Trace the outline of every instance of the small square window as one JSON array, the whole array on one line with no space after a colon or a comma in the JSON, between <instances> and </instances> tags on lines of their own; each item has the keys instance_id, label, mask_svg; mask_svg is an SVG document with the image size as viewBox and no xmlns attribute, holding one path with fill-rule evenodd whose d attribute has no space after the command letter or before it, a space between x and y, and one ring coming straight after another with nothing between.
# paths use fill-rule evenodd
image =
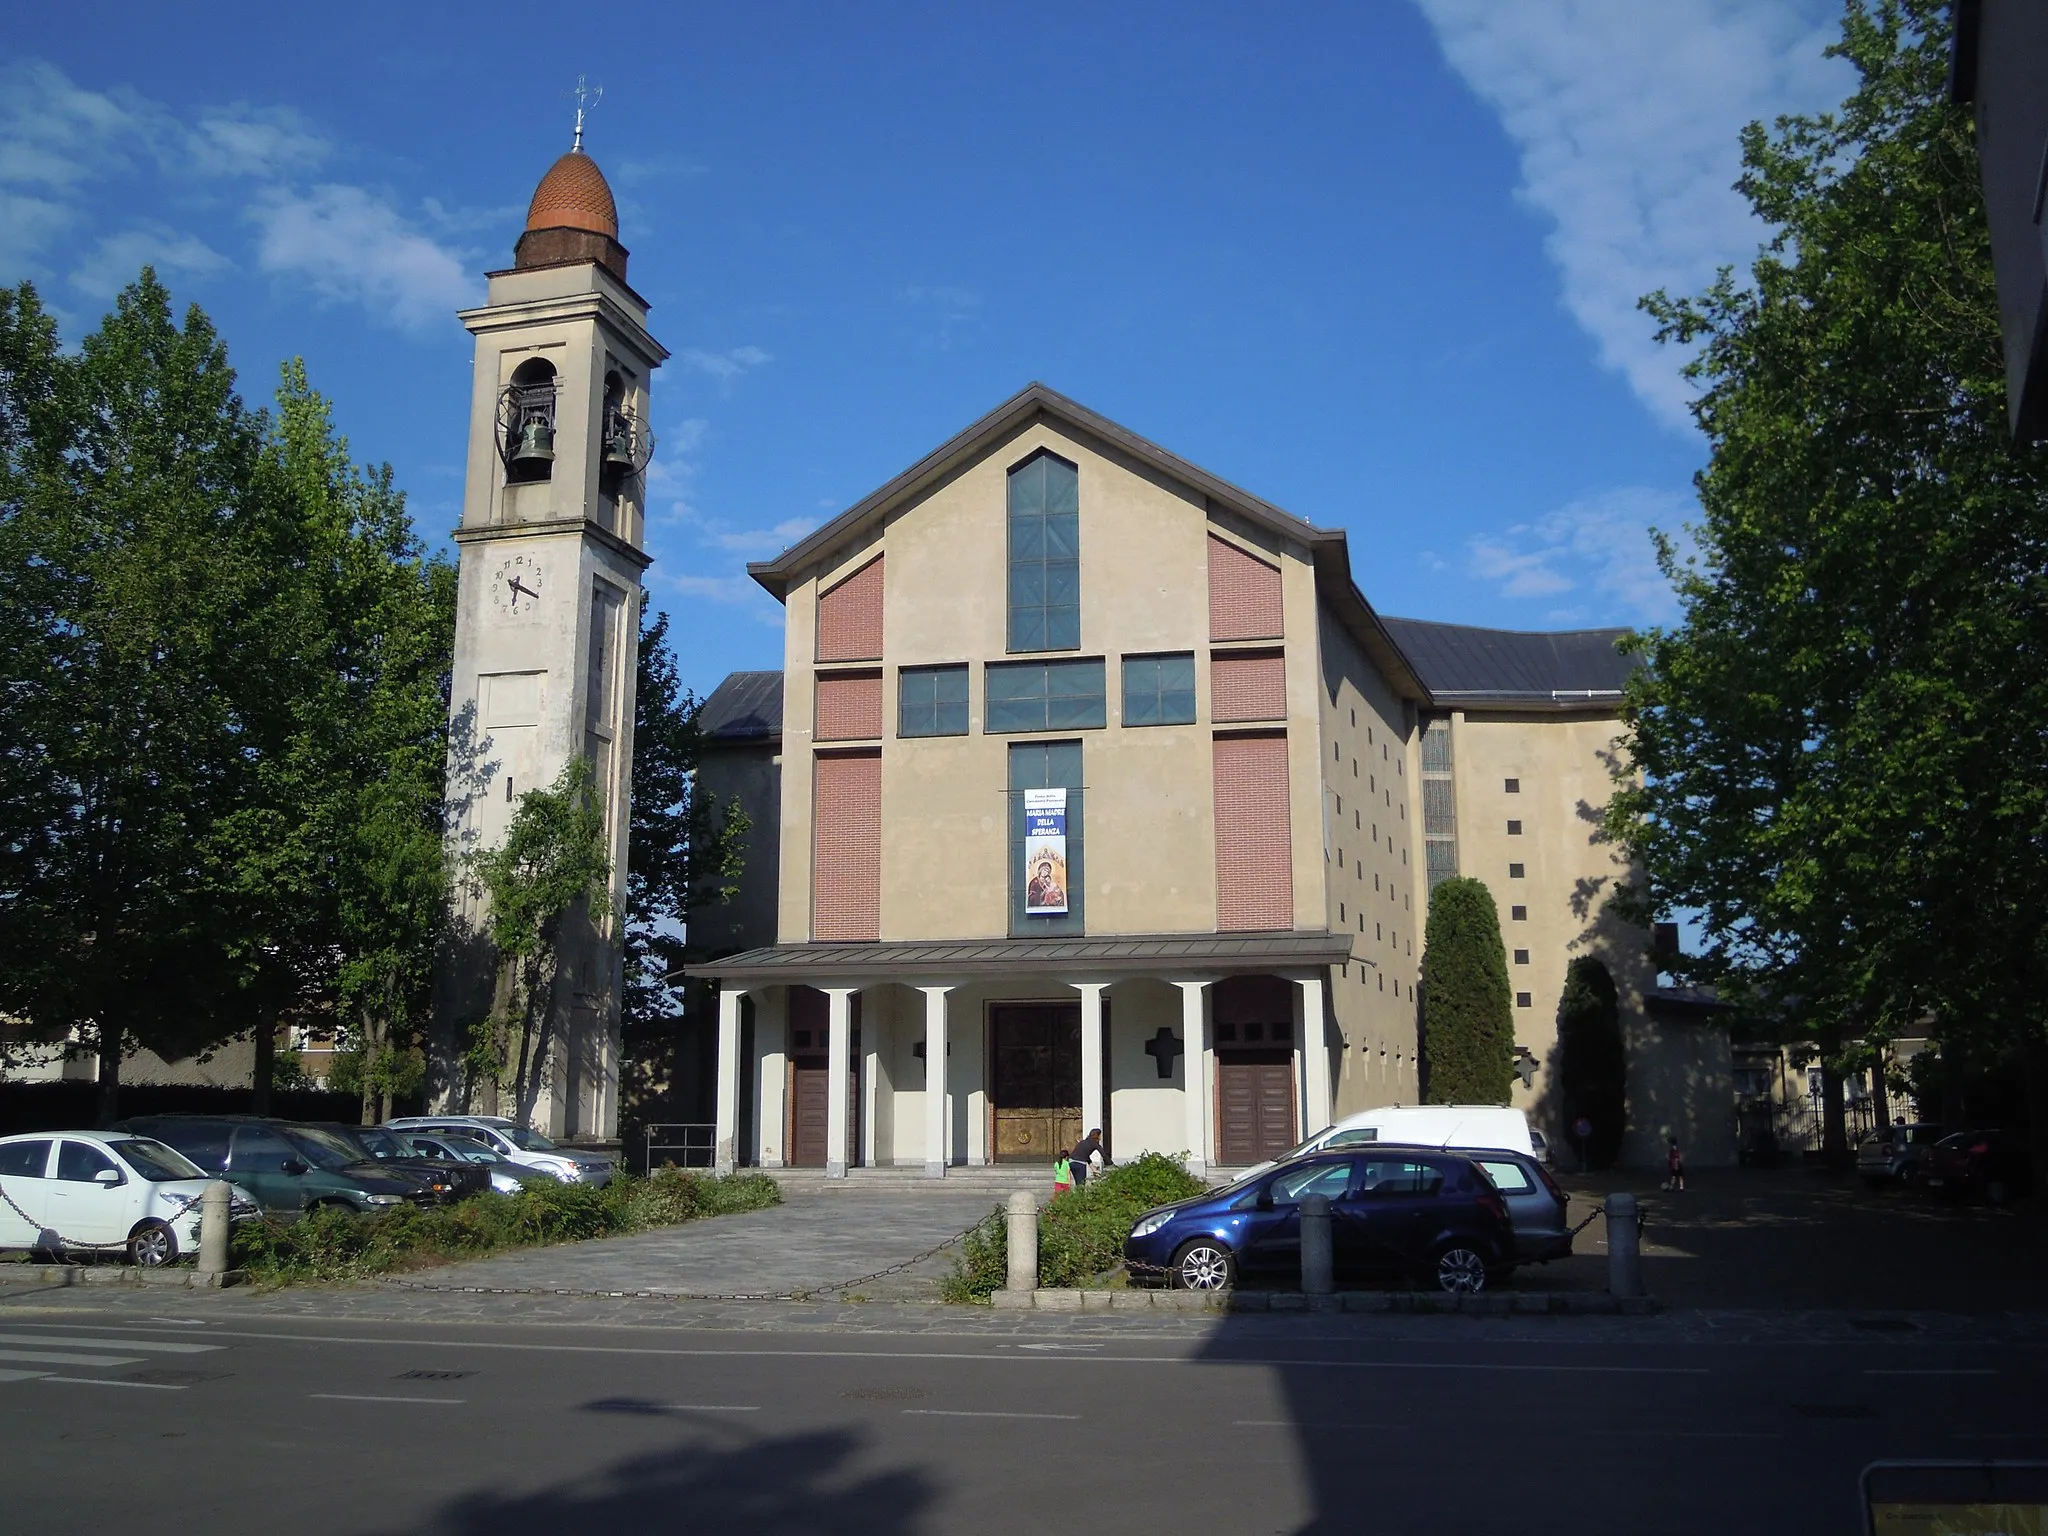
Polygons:
<instances>
[{"instance_id":1,"label":"small square window","mask_svg":"<svg viewBox=\"0 0 2048 1536\"><path fill-rule=\"evenodd\" d=\"M1523 823L1519 820L1511 819L1507 821L1507 834L1513 836L1523 835Z\"/></svg>"},{"instance_id":2,"label":"small square window","mask_svg":"<svg viewBox=\"0 0 2048 1536\"><path fill-rule=\"evenodd\" d=\"M1532 994L1525 992L1517 992L1516 997L1516 1007L1521 1008L1528 1008L1533 1006Z\"/></svg>"},{"instance_id":3,"label":"small square window","mask_svg":"<svg viewBox=\"0 0 2048 1536\"><path fill-rule=\"evenodd\" d=\"M966 665L903 668L899 672L899 737L962 735L968 732L968 669Z\"/></svg>"},{"instance_id":4,"label":"small square window","mask_svg":"<svg viewBox=\"0 0 2048 1536\"><path fill-rule=\"evenodd\" d=\"M1123 665L1123 725L1142 726L1193 723L1196 718L1194 657L1191 652L1164 655L1124 657Z\"/></svg>"},{"instance_id":5,"label":"small square window","mask_svg":"<svg viewBox=\"0 0 2048 1536\"><path fill-rule=\"evenodd\" d=\"M1528 911L1526 905L1513 905L1510 909L1510 915L1511 921L1527 921Z\"/></svg>"},{"instance_id":6,"label":"small square window","mask_svg":"<svg viewBox=\"0 0 2048 1536\"><path fill-rule=\"evenodd\" d=\"M1525 866L1520 863L1511 863L1508 867L1508 876L1512 879L1525 878Z\"/></svg>"},{"instance_id":7,"label":"small square window","mask_svg":"<svg viewBox=\"0 0 2048 1536\"><path fill-rule=\"evenodd\" d=\"M1517 949L1513 952L1514 958L1514 963L1518 965L1526 965L1530 963L1530 951L1526 949Z\"/></svg>"},{"instance_id":8,"label":"small square window","mask_svg":"<svg viewBox=\"0 0 2048 1536\"><path fill-rule=\"evenodd\" d=\"M1512 794L1520 793L1520 783L1518 778L1507 778L1504 782L1504 792Z\"/></svg>"}]
</instances>

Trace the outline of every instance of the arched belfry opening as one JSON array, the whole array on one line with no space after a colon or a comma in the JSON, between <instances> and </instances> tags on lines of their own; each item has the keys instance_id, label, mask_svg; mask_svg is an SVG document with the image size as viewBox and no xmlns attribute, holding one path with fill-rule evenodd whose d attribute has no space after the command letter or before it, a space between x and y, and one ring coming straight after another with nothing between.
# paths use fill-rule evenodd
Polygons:
<instances>
[{"instance_id":1,"label":"arched belfry opening","mask_svg":"<svg viewBox=\"0 0 2048 1536\"><path fill-rule=\"evenodd\" d=\"M523 484L551 479L554 464L558 385L555 367L545 359L531 358L517 366L501 397L499 412L501 455L505 461L507 484Z\"/></svg>"}]
</instances>

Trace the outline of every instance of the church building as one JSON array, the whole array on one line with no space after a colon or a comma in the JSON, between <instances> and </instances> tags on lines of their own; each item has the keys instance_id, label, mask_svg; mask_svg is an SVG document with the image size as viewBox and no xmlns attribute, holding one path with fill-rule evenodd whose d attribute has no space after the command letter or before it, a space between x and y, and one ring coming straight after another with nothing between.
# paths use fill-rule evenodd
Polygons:
<instances>
[{"instance_id":1,"label":"church building","mask_svg":"<svg viewBox=\"0 0 2048 1536\"><path fill-rule=\"evenodd\" d=\"M1381 617L1359 588L1346 533L1309 523L1036 383L751 574L787 608L783 672L735 674L706 701L703 791L744 804L753 822L738 899L693 917L693 946L722 956L692 969L717 982L716 1147L721 1167L948 1167L1046 1159L1098 1125L1119 1160L1149 1149L1186 1155L1196 1171L1242 1166L1275 1154L1344 1112L1418 1098L1418 983L1429 888L1452 873L1486 880L1501 910L1522 1068L1515 1099L1545 1125L1563 971L1575 954L1597 954L1613 973L1631 1030L1655 981L1649 936L1607 910L1623 864L1597 836L1628 667L1610 630L1532 635Z\"/></svg>"}]
</instances>

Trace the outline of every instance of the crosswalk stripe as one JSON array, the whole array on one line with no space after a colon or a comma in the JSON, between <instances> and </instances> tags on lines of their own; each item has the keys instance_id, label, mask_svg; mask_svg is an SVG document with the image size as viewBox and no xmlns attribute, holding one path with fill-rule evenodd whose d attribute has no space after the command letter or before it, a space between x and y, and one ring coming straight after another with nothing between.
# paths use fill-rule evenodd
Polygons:
<instances>
[{"instance_id":1,"label":"crosswalk stripe","mask_svg":"<svg viewBox=\"0 0 2048 1536\"><path fill-rule=\"evenodd\" d=\"M0 1370L0 1383L37 1379L41 1378L48 1374L44 1372L20 1370Z\"/></svg>"},{"instance_id":2,"label":"crosswalk stripe","mask_svg":"<svg viewBox=\"0 0 2048 1536\"><path fill-rule=\"evenodd\" d=\"M226 1346L178 1341L158 1341L132 1337L110 1338L6 1332L0 1332L0 1345L30 1345L190 1354L218 1351Z\"/></svg>"},{"instance_id":3,"label":"crosswalk stripe","mask_svg":"<svg viewBox=\"0 0 2048 1536\"><path fill-rule=\"evenodd\" d=\"M71 1353L0 1349L0 1360L36 1364L98 1366L111 1367L146 1363L141 1356L103 1356Z\"/></svg>"}]
</instances>

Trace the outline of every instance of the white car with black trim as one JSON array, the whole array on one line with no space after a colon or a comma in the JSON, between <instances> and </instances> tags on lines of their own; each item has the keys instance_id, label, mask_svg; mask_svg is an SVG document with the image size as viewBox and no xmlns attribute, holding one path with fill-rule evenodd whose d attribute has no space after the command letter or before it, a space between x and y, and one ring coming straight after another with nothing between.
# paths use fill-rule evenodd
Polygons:
<instances>
[{"instance_id":1,"label":"white car with black trim","mask_svg":"<svg viewBox=\"0 0 2048 1536\"><path fill-rule=\"evenodd\" d=\"M121 1250L134 1264L156 1268L199 1250L202 1195L211 1178L179 1152L159 1141L125 1133L70 1131L27 1133L0 1138L0 1248L54 1253ZM257 1207L240 1190L232 1190L230 1219L241 1220L258 1215Z\"/></svg>"},{"instance_id":2,"label":"white car with black trim","mask_svg":"<svg viewBox=\"0 0 2048 1536\"><path fill-rule=\"evenodd\" d=\"M551 1174L564 1183L583 1183L600 1187L610 1183L615 1168L609 1156L559 1146L545 1135L502 1116L418 1116L387 1120L386 1127L397 1132L426 1131L442 1136L455 1135L473 1140L513 1163Z\"/></svg>"}]
</instances>

